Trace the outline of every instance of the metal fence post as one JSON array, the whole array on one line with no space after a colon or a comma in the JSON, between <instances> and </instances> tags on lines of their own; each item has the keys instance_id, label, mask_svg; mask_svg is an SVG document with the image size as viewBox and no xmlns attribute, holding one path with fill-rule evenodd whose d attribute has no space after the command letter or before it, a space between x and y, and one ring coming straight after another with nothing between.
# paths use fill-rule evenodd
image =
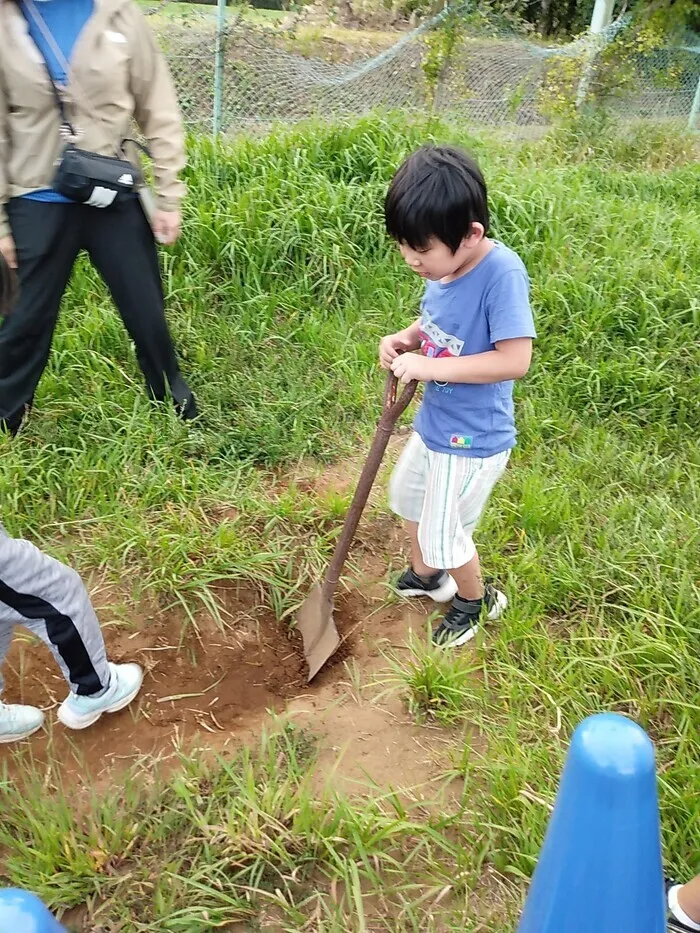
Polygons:
<instances>
[{"instance_id":1,"label":"metal fence post","mask_svg":"<svg viewBox=\"0 0 700 933\"><path fill-rule=\"evenodd\" d=\"M696 123L700 114L700 76L698 77L698 83L690 113L688 127L691 132L696 129L700 130L700 124L696 128Z\"/></svg>"},{"instance_id":2,"label":"metal fence post","mask_svg":"<svg viewBox=\"0 0 700 933\"><path fill-rule=\"evenodd\" d=\"M215 51L214 101L213 106L213 133L216 137L221 132L224 73L224 39L226 24L226 0L217 0L217 17Z\"/></svg>"},{"instance_id":3,"label":"metal fence post","mask_svg":"<svg viewBox=\"0 0 700 933\"><path fill-rule=\"evenodd\" d=\"M586 100L593 77L596 59L601 47L601 35L612 21L614 0L596 0L589 31L589 47L581 78L577 89L576 108L580 110Z\"/></svg>"}]
</instances>

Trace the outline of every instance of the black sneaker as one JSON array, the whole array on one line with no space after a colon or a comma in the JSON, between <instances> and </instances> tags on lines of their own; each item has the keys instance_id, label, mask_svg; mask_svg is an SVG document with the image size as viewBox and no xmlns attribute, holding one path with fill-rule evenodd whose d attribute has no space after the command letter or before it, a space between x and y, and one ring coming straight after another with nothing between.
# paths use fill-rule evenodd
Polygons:
<instances>
[{"instance_id":1,"label":"black sneaker","mask_svg":"<svg viewBox=\"0 0 700 933\"><path fill-rule=\"evenodd\" d=\"M680 883L668 877L665 881L666 902L668 914L668 929L669 933L696 933L696 929L683 923L674 916L670 909L669 900L668 896L671 889L680 885Z\"/></svg>"},{"instance_id":2,"label":"black sneaker","mask_svg":"<svg viewBox=\"0 0 700 933\"><path fill-rule=\"evenodd\" d=\"M438 571L429 578L422 578L410 568L404 572L395 585L396 590L398 594L407 597L416 597L427 596L439 603L449 602L455 595L457 591L457 585L454 579L445 571Z\"/></svg>"},{"instance_id":3,"label":"black sneaker","mask_svg":"<svg viewBox=\"0 0 700 933\"><path fill-rule=\"evenodd\" d=\"M457 596L453 599L453 604L439 624L433 631L432 638L435 644L452 647L459 647L474 638L478 631L482 614L486 612L486 619L490 621L498 619L507 605L507 598L490 583L486 583L483 600L465 600Z\"/></svg>"}]
</instances>

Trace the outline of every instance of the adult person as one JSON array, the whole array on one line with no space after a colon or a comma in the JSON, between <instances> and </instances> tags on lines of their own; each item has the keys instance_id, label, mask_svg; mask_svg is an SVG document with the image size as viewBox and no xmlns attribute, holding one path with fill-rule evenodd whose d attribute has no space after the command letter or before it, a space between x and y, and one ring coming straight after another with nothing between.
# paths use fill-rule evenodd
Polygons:
<instances>
[{"instance_id":1,"label":"adult person","mask_svg":"<svg viewBox=\"0 0 700 933\"><path fill-rule=\"evenodd\" d=\"M22 625L44 641L52 652L70 688L68 695L58 709L58 720L69 729L83 729L93 724L105 713L117 712L130 704L140 691L144 673L136 663L115 664L108 660L101 629L85 586L76 572L43 552L27 541L9 537L0 524L0 667L5 660L15 626ZM0 698L0 744L24 739L40 729L44 721L44 713L35 706L5 703ZM3 687L3 679L0 671L0 695Z\"/></svg>"},{"instance_id":2,"label":"adult person","mask_svg":"<svg viewBox=\"0 0 700 933\"><path fill-rule=\"evenodd\" d=\"M197 417L195 398L180 371L164 312L164 300L154 236L165 245L179 238L184 187L178 176L185 163L183 125L172 81L145 20L132 0L0 0L0 34L4 40L0 64L0 250L19 276L20 293L16 307L0 329L0 428L16 433L33 401L34 393L48 360L60 303L79 252L85 250L107 284L132 341L151 398L163 401L170 393L183 419ZM57 190L56 174L68 141L83 151L113 158L119 155L134 123L140 128L152 156L156 199L150 224L136 191L122 191L115 198L96 186L96 195L80 203ZM119 180L129 182L129 171Z\"/></svg>"},{"instance_id":3,"label":"adult person","mask_svg":"<svg viewBox=\"0 0 700 933\"><path fill-rule=\"evenodd\" d=\"M669 930L681 933L693 933L700 930L700 874L683 885L671 881L667 881L667 894L669 913Z\"/></svg>"},{"instance_id":4,"label":"adult person","mask_svg":"<svg viewBox=\"0 0 700 933\"><path fill-rule=\"evenodd\" d=\"M22 625L38 635L51 649L70 688L69 695L58 709L58 718L68 728L81 729L91 725L104 714L121 710L137 696L143 680L143 671L137 663L115 664L108 661L101 630L88 594L78 574L73 570L45 554L28 541L11 538L0 524L0 669L8 651L15 625ZM33 706L3 703L0 699L0 744L22 740L40 729L44 721L44 712ZM10 313L16 290L14 277L4 257L0 255L0 318ZM0 695L4 686L0 670Z\"/></svg>"}]
</instances>

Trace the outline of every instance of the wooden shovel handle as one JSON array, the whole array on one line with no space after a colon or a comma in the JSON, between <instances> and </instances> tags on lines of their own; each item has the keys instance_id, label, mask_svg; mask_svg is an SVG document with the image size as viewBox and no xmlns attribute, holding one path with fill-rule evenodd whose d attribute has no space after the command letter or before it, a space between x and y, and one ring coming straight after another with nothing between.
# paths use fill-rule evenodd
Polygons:
<instances>
[{"instance_id":1,"label":"wooden shovel handle","mask_svg":"<svg viewBox=\"0 0 700 933\"><path fill-rule=\"evenodd\" d=\"M383 406L383 413L389 413L393 419L392 427L411 402L417 387L417 382L413 381L407 384L401 395L397 398L398 384L398 379L389 371L385 386Z\"/></svg>"},{"instance_id":2,"label":"wooden shovel handle","mask_svg":"<svg viewBox=\"0 0 700 933\"><path fill-rule=\"evenodd\" d=\"M400 396L397 399L398 381L391 371L387 377L384 395L383 412L361 474L339 538L323 583L323 595L331 603L354 536L396 422L409 405L416 391L417 383L413 381L407 384Z\"/></svg>"}]
</instances>

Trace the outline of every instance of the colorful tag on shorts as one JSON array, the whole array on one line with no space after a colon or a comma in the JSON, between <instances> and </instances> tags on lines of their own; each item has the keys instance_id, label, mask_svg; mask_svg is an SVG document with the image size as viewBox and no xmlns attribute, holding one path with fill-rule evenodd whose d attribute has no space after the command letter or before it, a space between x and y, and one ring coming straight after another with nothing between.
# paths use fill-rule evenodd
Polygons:
<instances>
[{"instance_id":1,"label":"colorful tag on shorts","mask_svg":"<svg viewBox=\"0 0 700 933\"><path fill-rule=\"evenodd\" d=\"M450 447L457 449L468 449L472 447L473 439L471 436L464 436L453 434L450 439Z\"/></svg>"}]
</instances>

